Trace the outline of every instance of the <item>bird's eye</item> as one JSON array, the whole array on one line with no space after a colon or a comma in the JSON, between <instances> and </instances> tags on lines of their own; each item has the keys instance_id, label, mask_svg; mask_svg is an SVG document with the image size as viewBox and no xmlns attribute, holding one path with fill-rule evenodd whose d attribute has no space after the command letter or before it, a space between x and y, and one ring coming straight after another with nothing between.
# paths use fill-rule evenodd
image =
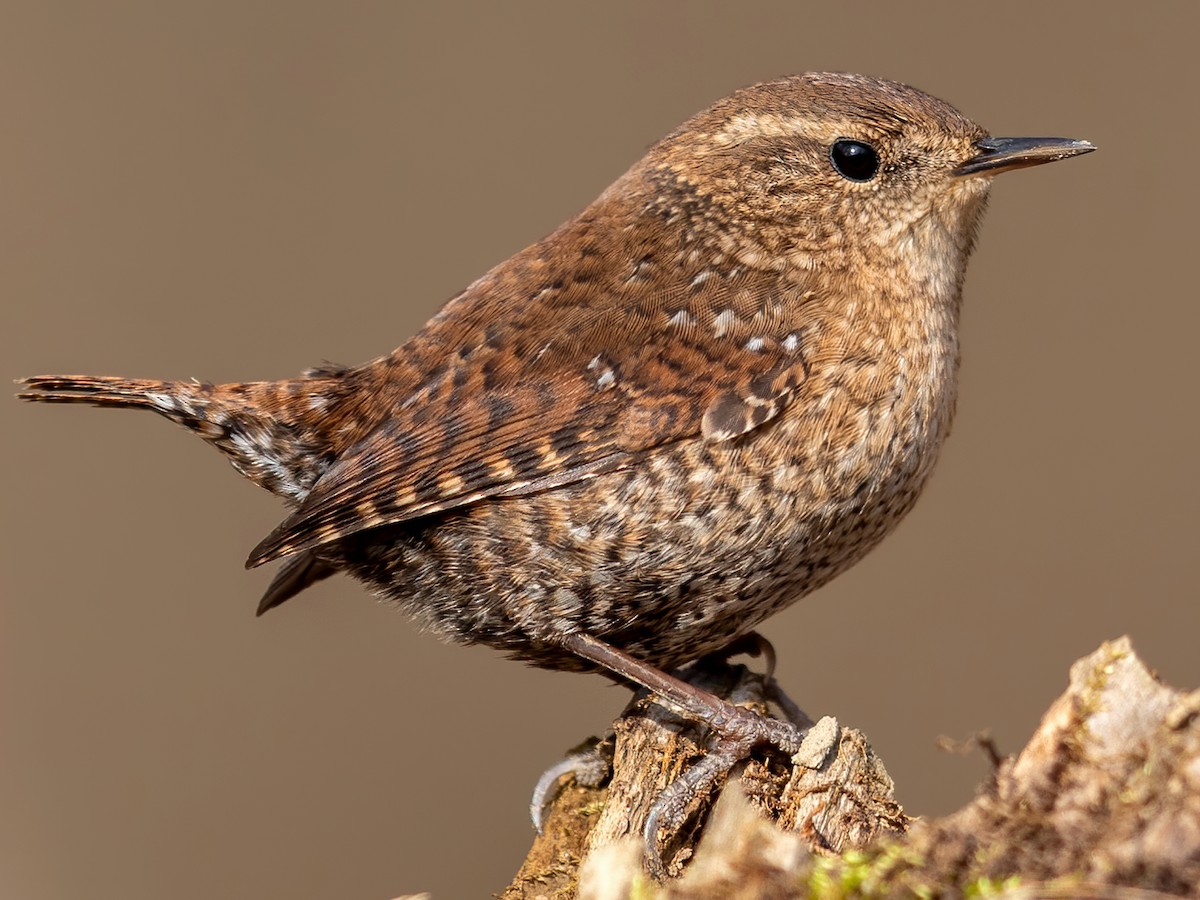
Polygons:
<instances>
[{"instance_id":1,"label":"bird's eye","mask_svg":"<svg viewBox=\"0 0 1200 900\"><path fill-rule=\"evenodd\" d=\"M837 172L847 179L856 182L865 182L871 180L877 173L879 166L879 158L875 150L869 145L858 141L842 139L835 142L830 149L830 159Z\"/></svg>"}]
</instances>

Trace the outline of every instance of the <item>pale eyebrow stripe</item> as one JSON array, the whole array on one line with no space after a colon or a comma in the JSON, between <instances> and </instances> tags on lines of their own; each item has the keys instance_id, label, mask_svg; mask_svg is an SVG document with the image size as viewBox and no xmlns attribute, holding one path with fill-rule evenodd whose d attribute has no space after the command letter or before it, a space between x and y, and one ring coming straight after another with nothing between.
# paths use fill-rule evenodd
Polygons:
<instances>
[{"instance_id":1,"label":"pale eyebrow stripe","mask_svg":"<svg viewBox=\"0 0 1200 900\"><path fill-rule=\"evenodd\" d=\"M720 146L736 145L759 137L783 137L794 136L810 139L823 139L831 133L831 123L827 121L818 124L812 120L802 117L792 117L775 114L743 114L731 118L722 130L712 135L713 142ZM852 123L848 120L836 123L837 129L849 129Z\"/></svg>"},{"instance_id":2,"label":"pale eyebrow stripe","mask_svg":"<svg viewBox=\"0 0 1200 900\"><path fill-rule=\"evenodd\" d=\"M786 116L774 113L744 113L731 118L721 130L713 133L710 138L714 145L722 147L735 146L757 138L771 138L794 137L819 142L823 142L839 136L849 137L888 128L888 123L873 120L865 116L835 120L824 118L820 122L800 116ZM902 116L894 124L903 123Z\"/></svg>"}]
</instances>

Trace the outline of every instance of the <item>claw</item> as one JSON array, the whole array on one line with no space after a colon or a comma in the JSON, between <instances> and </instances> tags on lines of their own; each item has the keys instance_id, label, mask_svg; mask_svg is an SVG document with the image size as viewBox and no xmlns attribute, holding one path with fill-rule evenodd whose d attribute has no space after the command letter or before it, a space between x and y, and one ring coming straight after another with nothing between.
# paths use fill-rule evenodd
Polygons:
<instances>
[{"instance_id":1,"label":"claw","mask_svg":"<svg viewBox=\"0 0 1200 900\"><path fill-rule=\"evenodd\" d=\"M576 782L586 787L598 787L610 773L610 763L598 744L594 744L589 749L569 755L545 770L537 781L530 802L530 814L534 827L540 835L543 831L547 810L559 793L561 778L566 775L572 775Z\"/></svg>"},{"instance_id":2,"label":"claw","mask_svg":"<svg viewBox=\"0 0 1200 900\"><path fill-rule=\"evenodd\" d=\"M765 699L780 709L791 723L803 732L812 728L815 723L789 696L771 675L764 678Z\"/></svg>"},{"instance_id":3,"label":"claw","mask_svg":"<svg viewBox=\"0 0 1200 900\"><path fill-rule=\"evenodd\" d=\"M756 658L763 658L765 665L764 675L766 680L773 680L777 657L775 649L769 640L759 633L751 631L737 638L725 647L706 657L724 662L734 656L743 654Z\"/></svg>"}]
</instances>

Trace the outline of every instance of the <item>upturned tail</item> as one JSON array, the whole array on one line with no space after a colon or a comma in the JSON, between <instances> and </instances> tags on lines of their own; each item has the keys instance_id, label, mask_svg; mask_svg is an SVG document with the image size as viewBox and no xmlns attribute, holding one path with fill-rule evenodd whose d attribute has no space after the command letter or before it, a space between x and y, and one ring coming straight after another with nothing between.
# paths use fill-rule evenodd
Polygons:
<instances>
[{"instance_id":1,"label":"upturned tail","mask_svg":"<svg viewBox=\"0 0 1200 900\"><path fill-rule=\"evenodd\" d=\"M322 414L340 392L336 377L308 377L283 381L217 385L201 383L68 375L53 375L20 379L18 399L51 403L87 403L98 406L150 409L194 432L223 452L241 473L272 492L296 503L303 498L319 475L326 449L326 418Z\"/></svg>"}]
</instances>

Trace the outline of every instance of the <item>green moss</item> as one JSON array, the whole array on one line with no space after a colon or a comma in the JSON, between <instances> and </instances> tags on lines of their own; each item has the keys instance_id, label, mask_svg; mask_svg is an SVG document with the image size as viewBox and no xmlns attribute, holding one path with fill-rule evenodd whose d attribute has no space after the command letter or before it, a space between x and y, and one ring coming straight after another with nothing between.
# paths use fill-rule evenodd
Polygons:
<instances>
[{"instance_id":1,"label":"green moss","mask_svg":"<svg viewBox=\"0 0 1200 900\"><path fill-rule=\"evenodd\" d=\"M1014 875L1001 880L984 877L966 886L963 894L964 898L980 898L995 897L1016 889L1020 884L1020 876Z\"/></svg>"},{"instance_id":2,"label":"green moss","mask_svg":"<svg viewBox=\"0 0 1200 900\"><path fill-rule=\"evenodd\" d=\"M897 844L889 844L871 851L851 850L838 857L822 857L816 859L808 878L808 895L811 900L848 900L878 896L885 885L895 886L892 882L898 870L909 868L921 864L920 855L915 851ZM922 892L920 886L908 886L917 897L932 896L932 891Z\"/></svg>"},{"instance_id":3,"label":"green moss","mask_svg":"<svg viewBox=\"0 0 1200 900\"><path fill-rule=\"evenodd\" d=\"M629 900L654 900L661 895L661 891L660 887L643 873L639 872L634 877L630 886Z\"/></svg>"}]
</instances>

